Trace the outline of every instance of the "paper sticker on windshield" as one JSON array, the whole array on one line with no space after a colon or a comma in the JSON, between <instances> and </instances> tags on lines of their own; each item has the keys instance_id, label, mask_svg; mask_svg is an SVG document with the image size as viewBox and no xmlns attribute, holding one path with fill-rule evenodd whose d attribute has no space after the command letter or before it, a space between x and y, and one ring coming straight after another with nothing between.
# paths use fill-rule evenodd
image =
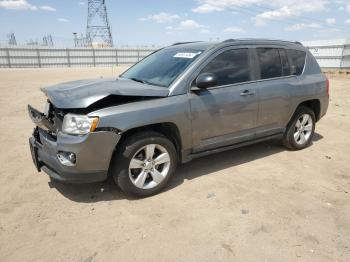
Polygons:
<instances>
[{"instance_id":1,"label":"paper sticker on windshield","mask_svg":"<svg viewBox=\"0 0 350 262\"><path fill-rule=\"evenodd\" d=\"M182 58L191 59L200 54L202 52L193 53L185 52L181 52L183 53L178 53L173 56L173 57L178 58Z\"/></svg>"}]
</instances>

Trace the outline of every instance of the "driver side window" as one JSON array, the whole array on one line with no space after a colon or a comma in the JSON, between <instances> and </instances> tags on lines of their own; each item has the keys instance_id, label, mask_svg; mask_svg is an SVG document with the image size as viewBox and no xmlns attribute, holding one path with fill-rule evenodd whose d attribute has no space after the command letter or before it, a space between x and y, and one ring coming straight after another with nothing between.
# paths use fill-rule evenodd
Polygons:
<instances>
[{"instance_id":1,"label":"driver side window","mask_svg":"<svg viewBox=\"0 0 350 262\"><path fill-rule=\"evenodd\" d=\"M217 79L217 85L215 86L220 86L239 83L250 81L249 58L248 53L248 49L233 49L224 52L220 54L216 57L203 68L200 74L205 73L212 73L216 75Z\"/></svg>"}]
</instances>

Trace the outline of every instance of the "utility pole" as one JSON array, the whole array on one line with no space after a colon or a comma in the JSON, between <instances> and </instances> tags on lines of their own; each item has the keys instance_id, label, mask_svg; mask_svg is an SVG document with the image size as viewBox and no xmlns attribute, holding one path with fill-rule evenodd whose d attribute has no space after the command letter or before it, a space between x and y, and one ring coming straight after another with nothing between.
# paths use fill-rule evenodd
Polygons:
<instances>
[{"instance_id":1,"label":"utility pole","mask_svg":"<svg viewBox=\"0 0 350 262\"><path fill-rule=\"evenodd\" d=\"M97 38L101 38L104 44L109 47L113 47L113 41L112 37L111 30L108 18L106 5L104 0L88 0L88 14L87 19L86 40L88 46L92 47L93 41Z\"/></svg>"}]
</instances>

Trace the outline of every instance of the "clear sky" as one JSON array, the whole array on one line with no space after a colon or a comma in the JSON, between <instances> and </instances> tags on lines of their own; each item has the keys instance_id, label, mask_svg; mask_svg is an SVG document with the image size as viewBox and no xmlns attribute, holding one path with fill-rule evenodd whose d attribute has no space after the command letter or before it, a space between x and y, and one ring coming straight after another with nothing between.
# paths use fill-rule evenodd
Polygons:
<instances>
[{"instance_id":1,"label":"clear sky","mask_svg":"<svg viewBox=\"0 0 350 262\"><path fill-rule=\"evenodd\" d=\"M134 46L143 45L165 45L180 41L203 40L222 40L230 38L251 38L257 37L293 40L303 40L326 39L350 37L350 0L209 0L106 0L114 43L119 46L124 45ZM52 34L56 46L73 46L72 32L85 33L87 10L87 0L0 0L0 42L6 42L8 32L14 32L18 43L25 43L31 39L40 42L44 34Z\"/></svg>"}]
</instances>

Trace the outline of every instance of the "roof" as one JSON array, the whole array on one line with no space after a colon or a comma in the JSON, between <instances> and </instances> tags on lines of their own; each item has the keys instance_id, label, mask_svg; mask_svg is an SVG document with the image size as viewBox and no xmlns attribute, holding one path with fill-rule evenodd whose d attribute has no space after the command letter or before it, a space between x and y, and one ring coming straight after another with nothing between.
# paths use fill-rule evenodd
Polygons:
<instances>
[{"instance_id":1,"label":"roof","mask_svg":"<svg viewBox=\"0 0 350 262\"><path fill-rule=\"evenodd\" d=\"M205 41L190 42L176 43L173 45L169 47L174 48L187 48L197 50L206 50L212 47L218 47L230 45L235 44L239 45L242 44L252 45L255 44L259 44L263 45L264 44L268 45L275 44L287 46L291 46L295 47L297 46L301 47L302 45L301 43L281 40L265 39L255 39L251 38L253 39L230 39L220 42L203 42Z\"/></svg>"},{"instance_id":2,"label":"roof","mask_svg":"<svg viewBox=\"0 0 350 262\"><path fill-rule=\"evenodd\" d=\"M215 46L218 43L212 42L197 41L195 42L190 42L176 43L168 47L173 48L177 48L181 49L186 48L196 50L202 50L200 51L206 50L210 48Z\"/></svg>"}]
</instances>

